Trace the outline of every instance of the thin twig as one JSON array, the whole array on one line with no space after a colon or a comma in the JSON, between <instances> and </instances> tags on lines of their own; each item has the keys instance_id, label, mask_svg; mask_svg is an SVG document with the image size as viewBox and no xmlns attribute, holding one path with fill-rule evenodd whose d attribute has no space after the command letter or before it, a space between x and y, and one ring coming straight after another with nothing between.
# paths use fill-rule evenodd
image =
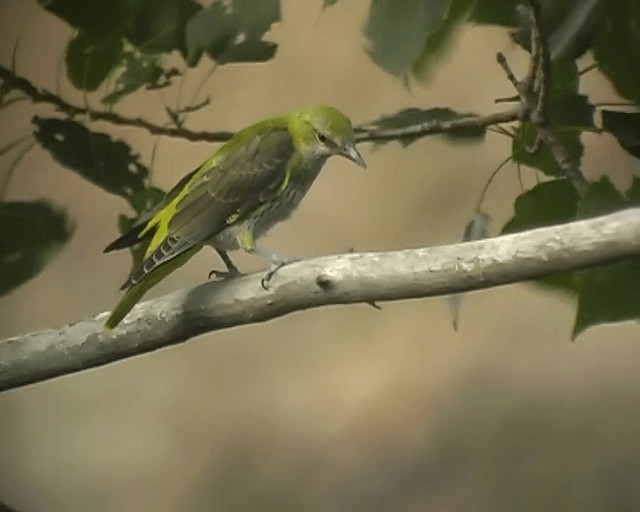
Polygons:
<instances>
[{"instance_id":1,"label":"thin twig","mask_svg":"<svg viewBox=\"0 0 640 512\"><path fill-rule=\"evenodd\" d=\"M508 123L518 120L520 109L516 107L506 111L487 115L450 120L438 120L398 129L357 129L356 138L357 142L377 142L412 138L434 134L448 133L471 128L483 128L502 123ZM145 130L152 135L158 135L179 138L193 142L226 142L234 133L226 131L209 132L203 131L195 131L184 127L166 126L159 125L142 118L133 118L124 116L115 112L105 111L91 111L91 117L93 121L102 121L116 125L140 128ZM0 79L4 81L6 88L22 91L35 103L44 103L52 105L62 112L71 117L88 115L89 111L83 107L72 104L55 94L43 88L39 88L27 79L14 73L5 67L0 65Z\"/></svg>"},{"instance_id":2,"label":"thin twig","mask_svg":"<svg viewBox=\"0 0 640 512\"><path fill-rule=\"evenodd\" d=\"M528 148L528 152L537 152L543 143L547 146L567 177L572 183L581 196L585 193L588 183L579 167L560 140L549 122L549 95L551 71L551 63L547 43L542 33L540 25L540 6L536 0L530 0L531 58L527 74L524 80L519 81L511 69L503 53L498 53L497 60L520 97L520 122L530 122L537 128L537 137L532 147Z\"/></svg>"},{"instance_id":3,"label":"thin twig","mask_svg":"<svg viewBox=\"0 0 640 512\"><path fill-rule=\"evenodd\" d=\"M91 117L93 121L102 121L117 125L141 128L153 135L160 135L181 138L193 142L223 142L229 140L234 133L226 131L212 132L195 131L184 128L157 125L143 118L130 118L114 112L100 111L91 111ZM43 88L39 88L25 78L17 75L7 68L0 65L0 79L4 81L8 88L24 92L34 103L44 103L52 105L62 112L71 117L89 115L88 109L68 102L59 96Z\"/></svg>"}]
</instances>

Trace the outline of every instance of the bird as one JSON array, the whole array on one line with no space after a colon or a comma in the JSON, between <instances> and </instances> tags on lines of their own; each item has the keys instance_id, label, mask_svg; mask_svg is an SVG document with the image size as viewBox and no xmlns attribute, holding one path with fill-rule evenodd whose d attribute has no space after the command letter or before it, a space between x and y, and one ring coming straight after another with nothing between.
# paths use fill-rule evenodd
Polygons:
<instances>
[{"instance_id":1,"label":"bird","mask_svg":"<svg viewBox=\"0 0 640 512\"><path fill-rule=\"evenodd\" d=\"M116 327L148 290L185 263L206 245L213 247L226 267L226 271L212 271L208 277L228 278L241 274L227 253L236 249L268 259L270 266L262 278L262 286L267 289L272 276L283 266L295 259L269 252L259 241L273 226L289 217L309 190L328 158L336 154L343 157L366 169L365 161L356 147L353 127L349 118L335 107L324 104L314 104L283 115L258 122L238 132L194 170L183 177L165 196L155 208L143 216L127 231L105 248L104 253L147 243L141 263L132 272L120 289L126 291L103 325L107 331Z\"/></svg>"}]
</instances>

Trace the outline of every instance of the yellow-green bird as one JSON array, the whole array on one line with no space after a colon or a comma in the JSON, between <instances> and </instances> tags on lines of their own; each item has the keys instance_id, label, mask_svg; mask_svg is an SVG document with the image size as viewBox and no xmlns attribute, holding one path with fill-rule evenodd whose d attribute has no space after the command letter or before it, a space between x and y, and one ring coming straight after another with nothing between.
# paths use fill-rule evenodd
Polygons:
<instances>
[{"instance_id":1,"label":"yellow-green bird","mask_svg":"<svg viewBox=\"0 0 640 512\"><path fill-rule=\"evenodd\" d=\"M265 120L244 129L236 134L199 167L181 179L153 211L146 215L134 226L106 248L105 252L130 247L143 242L148 243L142 263L131 275L122 287L126 292L105 323L105 329L114 329L151 287L185 263L206 244L217 250L228 271L214 273L231 275L239 273L226 252L240 249L266 258L272 263L262 282L265 287L275 271L291 260L274 254L259 246L256 241L276 224L288 218L310 188L327 159L333 155L341 155L365 168L365 162L355 146L354 133L350 119L336 108L320 104L297 110L286 115Z\"/></svg>"}]
</instances>

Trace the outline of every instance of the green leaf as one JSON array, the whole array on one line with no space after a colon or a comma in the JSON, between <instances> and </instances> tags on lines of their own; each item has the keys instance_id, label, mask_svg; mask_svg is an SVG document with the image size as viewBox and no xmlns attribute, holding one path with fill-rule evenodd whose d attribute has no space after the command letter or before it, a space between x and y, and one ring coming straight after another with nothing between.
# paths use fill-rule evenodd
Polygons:
<instances>
[{"instance_id":1,"label":"green leaf","mask_svg":"<svg viewBox=\"0 0 640 512\"><path fill-rule=\"evenodd\" d=\"M554 62L551 69L551 75L550 98L558 98L568 94L577 94L579 89L579 80L580 78L577 63L573 60L564 60L564 59L557 62Z\"/></svg>"},{"instance_id":2,"label":"green leaf","mask_svg":"<svg viewBox=\"0 0 640 512\"><path fill-rule=\"evenodd\" d=\"M573 332L574 338L588 328L600 324L640 319L640 259L634 258L622 262L586 270L579 273L579 286L578 307ZM587 218L612 212L628 207L629 203L622 194L613 185L608 178L604 177L597 182L590 184L585 195L578 205L578 217ZM634 179L634 190L638 186Z\"/></svg>"},{"instance_id":3,"label":"green leaf","mask_svg":"<svg viewBox=\"0 0 640 512\"><path fill-rule=\"evenodd\" d=\"M95 39L86 31L80 31L69 43L66 50L65 59L68 77L75 87L82 90L91 91L96 90L109 74L119 63L122 56L123 47L121 39L115 37Z\"/></svg>"},{"instance_id":4,"label":"green leaf","mask_svg":"<svg viewBox=\"0 0 640 512\"><path fill-rule=\"evenodd\" d=\"M74 121L35 117L33 121L35 125L34 135L41 146L48 150L56 161L76 173L110 193L118 195L128 200L134 209L141 212L144 208L137 195L144 192L147 188L148 170L132 152L128 145L119 141L115 141L105 134L92 132L82 125Z\"/></svg>"},{"instance_id":5,"label":"green leaf","mask_svg":"<svg viewBox=\"0 0 640 512\"><path fill-rule=\"evenodd\" d=\"M97 38L110 34L120 33L121 27L121 2L114 0L91 0L90 4L85 0L38 0L38 3L45 9L66 22L71 26L87 33Z\"/></svg>"},{"instance_id":6,"label":"green leaf","mask_svg":"<svg viewBox=\"0 0 640 512\"><path fill-rule=\"evenodd\" d=\"M640 178L634 177L631 185L629 189L627 190L625 195L630 206L639 207L640 205Z\"/></svg>"},{"instance_id":7,"label":"green leaf","mask_svg":"<svg viewBox=\"0 0 640 512\"><path fill-rule=\"evenodd\" d=\"M124 97L134 92L143 87L150 89L157 89L170 85L172 78L180 73L174 69L164 69L159 63L156 57L141 55L126 54L124 61L125 68L116 80L113 91L102 99L103 104L113 105Z\"/></svg>"},{"instance_id":8,"label":"green leaf","mask_svg":"<svg viewBox=\"0 0 640 512\"><path fill-rule=\"evenodd\" d=\"M525 192L518 197L514 204L514 215L502 229L502 234L510 233L568 222L574 220L577 212L579 197L575 189L567 179L559 179L540 184ZM536 281L540 285L549 286L565 292L574 292L576 287L575 281L576 277L574 272L562 272Z\"/></svg>"},{"instance_id":9,"label":"green leaf","mask_svg":"<svg viewBox=\"0 0 640 512\"><path fill-rule=\"evenodd\" d=\"M273 58L277 50L277 45L273 42L254 40L248 40L228 47L216 57L218 64L236 63L245 62L265 62Z\"/></svg>"},{"instance_id":10,"label":"green leaf","mask_svg":"<svg viewBox=\"0 0 640 512\"><path fill-rule=\"evenodd\" d=\"M512 153L514 161L540 170L544 173L550 176L559 177L564 175L564 171L553 155L549 148L544 144L533 154L529 153L529 149L533 146L536 138L537 132L536 128L530 123L521 123L516 132L512 144ZM564 146L572 160L579 164L584 152L583 146L580 140L580 133L576 130L556 131L556 136L559 142Z\"/></svg>"},{"instance_id":11,"label":"green leaf","mask_svg":"<svg viewBox=\"0 0 640 512\"><path fill-rule=\"evenodd\" d=\"M514 215L502 229L502 234L510 233L568 222L575 219L579 197L575 189L567 179L558 179L539 184L517 197L514 204Z\"/></svg>"},{"instance_id":12,"label":"green leaf","mask_svg":"<svg viewBox=\"0 0 640 512\"><path fill-rule=\"evenodd\" d=\"M587 96L578 94L565 94L565 95L551 99L549 106L549 110L551 114L551 121L554 126L562 128L575 128L583 130L592 130L596 128L594 117L595 108L589 101Z\"/></svg>"},{"instance_id":13,"label":"green leaf","mask_svg":"<svg viewBox=\"0 0 640 512\"><path fill-rule=\"evenodd\" d=\"M512 0L477 0L470 17L471 21L481 24L505 26L510 27L514 27L522 25L523 21L522 17L518 11L519 3Z\"/></svg>"},{"instance_id":14,"label":"green leaf","mask_svg":"<svg viewBox=\"0 0 640 512\"><path fill-rule=\"evenodd\" d=\"M121 0L123 7L123 28L125 37L139 50L146 53L168 53L174 50L179 50L186 56L185 39L185 28L188 20L203 8L192 0Z\"/></svg>"},{"instance_id":15,"label":"green leaf","mask_svg":"<svg viewBox=\"0 0 640 512\"><path fill-rule=\"evenodd\" d=\"M620 145L629 153L637 158L640 158L640 112L621 112L617 111L603 110L602 115L603 128L614 136Z\"/></svg>"},{"instance_id":16,"label":"green leaf","mask_svg":"<svg viewBox=\"0 0 640 512\"><path fill-rule=\"evenodd\" d=\"M620 95L640 104L640 52L636 49L640 48L640 3L636 1L608 1L601 14L601 27L592 50L599 68L607 77Z\"/></svg>"},{"instance_id":17,"label":"green leaf","mask_svg":"<svg viewBox=\"0 0 640 512\"><path fill-rule=\"evenodd\" d=\"M444 19L436 29L428 35L423 49L421 53L413 64L412 69L415 76L422 80L427 78L433 66L444 53L453 39L456 30L467 17L470 10L474 4L476 0L451 0L448 12Z\"/></svg>"},{"instance_id":18,"label":"green leaf","mask_svg":"<svg viewBox=\"0 0 640 512\"><path fill-rule=\"evenodd\" d=\"M4 295L39 274L44 267L55 257L60 249L69 239L74 231L74 227L64 211L48 202L44 201L36 202L0 202L0 295Z\"/></svg>"},{"instance_id":19,"label":"green leaf","mask_svg":"<svg viewBox=\"0 0 640 512\"><path fill-rule=\"evenodd\" d=\"M446 20L452 0L405 0L401 2L394 0L373 0L365 27L365 34L369 42L369 53L374 62L386 72L396 76L404 76L412 70L423 54L429 37L437 31Z\"/></svg>"},{"instance_id":20,"label":"green leaf","mask_svg":"<svg viewBox=\"0 0 640 512\"><path fill-rule=\"evenodd\" d=\"M555 1L550 5L561 9L565 6L570 6L570 10L562 13L558 24L551 30L549 25L542 25L547 27L549 51L552 62L562 58L573 60L577 59L581 56L591 47L594 37L601 30L600 23L601 18L600 11L602 0L581 0L576 2L559 2Z\"/></svg>"},{"instance_id":21,"label":"green leaf","mask_svg":"<svg viewBox=\"0 0 640 512\"><path fill-rule=\"evenodd\" d=\"M546 36L552 61L560 59L575 60L585 53L591 47L594 37L600 31L599 0L582 0L572 1L542 0L541 5L541 26ZM520 29L514 32L512 36L517 44L529 51L531 39L528 17L524 9L520 7Z\"/></svg>"},{"instance_id":22,"label":"green leaf","mask_svg":"<svg viewBox=\"0 0 640 512\"><path fill-rule=\"evenodd\" d=\"M336 4L339 0L324 0L323 3L322 10L324 10Z\"/></svg>"},{"instance_id":23,"label":"green leaf","mask_svg":"<svg viewBox=\"0 0 640 512\"><path fill-rule=\"evenodd\" d=\"M466 113L459 113L447 108L434 108L430 109L409 108L400 111L394 114L382 117L359 129L376 130L400 130L409 128L418 125L438 124L443 122L469 118L478 117L474 114ZM452 141L481 141L486 133L485 129L481 127L460 128L460 129L442 134ZM406 147L424 136L398 138L398 142L403 146ZM390 141L382 141L378 144L383 144Z\"/></svg>"},{"instance_id":24,"label":"green leaf","mask_svg":"<svg viewBox=\"0 0 640 512\"><path fill-rule=\"evenodd\" d=\"M229 2L215 0L208 7L201 10L187 22L186 35L187 60L190 65L195 65L204 51L219 63L263 61L273 57L277 46L273 43L266 43L262 40L273 24L281 20L280 0L262 0L258 2L251 0L236 0Z\"/></svg>"}]
</instances>

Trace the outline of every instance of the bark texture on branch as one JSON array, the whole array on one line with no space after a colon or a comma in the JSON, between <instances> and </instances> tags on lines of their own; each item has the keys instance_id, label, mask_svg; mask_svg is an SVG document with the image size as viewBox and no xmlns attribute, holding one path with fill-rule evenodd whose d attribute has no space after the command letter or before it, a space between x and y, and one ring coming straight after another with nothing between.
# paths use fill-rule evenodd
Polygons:
<instances>
[{"instance_id":1,"label":"bark texture on branch","mask_svg":"<svg viewBox=\"0 0 640 512\"><path fill-rule=\"evenodd\" d=\"M560 271L602 264L640 254L640 209L635 208L597 218L461 244L375 253L353 253L319 258L291 264L276 274L268 291L261 289L259 273L223 282L211 282L139 304L116 330L106 333L100 328L108 313L58 328L28 334L0 341L0 391L79 371L183 342L203 333L269 320L296 311L328 305L437 296L529 280Z\"/></svg>"}]
</instances>

